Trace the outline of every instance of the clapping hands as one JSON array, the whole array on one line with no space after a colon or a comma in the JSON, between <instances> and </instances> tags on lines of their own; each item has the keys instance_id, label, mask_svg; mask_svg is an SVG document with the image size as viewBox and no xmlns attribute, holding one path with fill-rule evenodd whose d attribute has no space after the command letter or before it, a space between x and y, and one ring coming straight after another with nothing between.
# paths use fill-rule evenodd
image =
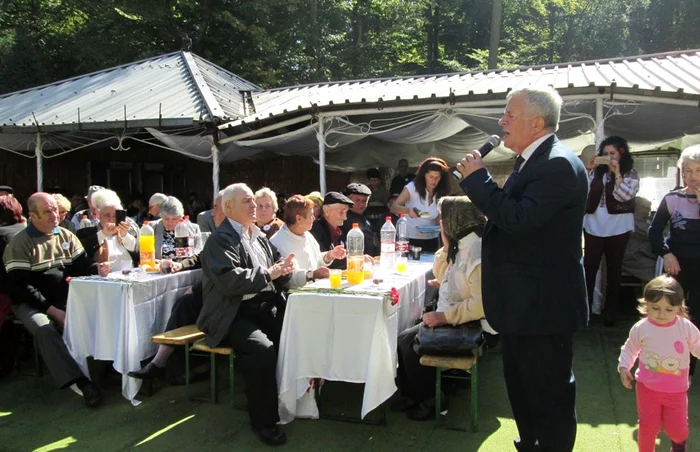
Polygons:
<instances>
[{"instance_id":1,"label":"clapping hands","mask_svg":"<svg viewBox=\"0 0 700 452\"><path fill-rule=\"evenodd\" d=\"M281 276L285 276L291 273L294 269L295 265L294 254L291 254L286 257L268 268L268 273L270 274L271 280L275 280Z\"/></svg>"}]
</instances>

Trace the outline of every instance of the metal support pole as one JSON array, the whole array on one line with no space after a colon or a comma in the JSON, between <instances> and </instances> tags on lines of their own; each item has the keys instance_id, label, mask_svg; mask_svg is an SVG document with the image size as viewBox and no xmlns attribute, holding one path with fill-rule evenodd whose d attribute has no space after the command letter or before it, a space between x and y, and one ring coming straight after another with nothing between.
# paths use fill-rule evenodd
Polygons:
<instances>
[{"instance_id":1,"label":"metal support pole","mask_svg":"<svg viewBox=\"0 0 700 452\"><path fill-rule=\"evenodd\" d=\"M212 174L213 190L213 194L212 199L215 200L219 192L219 170L220 172L219 163L219 149L215 141L211 147L212 155L213 170Z\"/></svg>"},{"instance_id":2,"label":"metal support pole","mask_svg":"<svg viewBox=\"0 0 700 452\"><path fill-rule=\"evenodd\" d=\"M43 159L42 150L41 132L37 132L36 144L35 151L37 170L37 191L39 192L43 191Z\"/></svg>"},{"instance_id":3,"label":"metal support pole","mask_svg":"<svg viewBox=\"0 0 700 452\"><path fill-rule=\"evenodd\" d=\"M602 97L595 100L595 116L596 128L595 132L596 142L596 151L600 144L604 139L605 132L604 131L604 122L603 101Z\"/></svg>"},{"instance_id":4,"label":"metal support pole","mask_svg":"<svg viewBox=\"0 0 700 452\"><path fill-rule=\"evenodd\" d=\"M327 187L326 186L326 169L325 150L324 127L324 118L321 116L319 116L319 124L318 128L317 137L319 145L319 186L321 194L325 196Z\"/></svg>"}]
</instances>

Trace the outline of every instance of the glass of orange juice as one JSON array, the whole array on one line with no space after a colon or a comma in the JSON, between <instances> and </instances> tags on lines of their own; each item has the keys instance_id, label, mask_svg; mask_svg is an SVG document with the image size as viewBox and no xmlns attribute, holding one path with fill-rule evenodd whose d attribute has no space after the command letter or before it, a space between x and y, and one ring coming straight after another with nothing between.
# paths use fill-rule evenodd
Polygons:
<instances>
[{"instance_id":1,"label":"glass of orange juice","mask_svg":"<svg viewBox=\"0 0 700 452\"><path fill-rule=\"evenodd\" d=\"M330 287L333 288L337 288L341 286L342 282L342 270L338 269L330 269L329 271Z\"/></svg>"},{"instance_id":2,"label":"glass of orange juice","mask_svg":"<svg viewBox=\"0 0 700 452\"><path fill-rule=\"evenodd\" d=\"M407 258L405 257L396 257L395 263L396 269L397 272L402 273L406 272L407 268Z\"/></svg>"}]
</instances>

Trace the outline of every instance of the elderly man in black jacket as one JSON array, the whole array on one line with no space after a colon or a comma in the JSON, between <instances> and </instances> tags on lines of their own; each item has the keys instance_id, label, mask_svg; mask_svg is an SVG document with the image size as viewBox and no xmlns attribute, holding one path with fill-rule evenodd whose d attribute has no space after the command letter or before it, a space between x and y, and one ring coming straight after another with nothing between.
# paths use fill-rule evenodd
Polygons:
<instances>
[{"instance_id":1,"label":"elderly man in black jacket","mask_svg":"<svg viewBox=\"0 0 700 452\"><path fill-rule=\"evenodd\" d=\"M275 445L286 443L286 436L278 425L278 400L276 376L277 346L280 338L284 307L284 294L281 287L288 283L294 268L294 254L283 259L256 225L256 207L253 191L244 184L232 184L225 189L222 198L222 206L227 219L212 233L201 254L203 278L204 304L196 325L206 333L205 342L212 347L223 345L233 347L236 353L236 359L243 374L250 418L252 427L264 444Z\"/></svg>"}]
</instances>

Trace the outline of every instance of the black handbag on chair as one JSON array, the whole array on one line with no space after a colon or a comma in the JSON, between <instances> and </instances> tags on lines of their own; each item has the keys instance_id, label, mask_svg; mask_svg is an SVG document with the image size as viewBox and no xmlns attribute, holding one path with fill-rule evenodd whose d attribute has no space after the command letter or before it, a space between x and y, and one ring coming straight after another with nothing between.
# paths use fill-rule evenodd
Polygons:
<instances>
[{"instance_id":1,"label":"black handbag on chair","mask_svg":"<svg viewBox=\"0 0 700 452\"><path fill-rule=\"evenodd\" d=\"M455 326L449 325L431 328L421 324L415 341L414 350L420 355L432 355L465 356L474 355L475 351L485 343L484 334L480 321L473 321L467 323Z\"/></svg>"}]
</instances>

